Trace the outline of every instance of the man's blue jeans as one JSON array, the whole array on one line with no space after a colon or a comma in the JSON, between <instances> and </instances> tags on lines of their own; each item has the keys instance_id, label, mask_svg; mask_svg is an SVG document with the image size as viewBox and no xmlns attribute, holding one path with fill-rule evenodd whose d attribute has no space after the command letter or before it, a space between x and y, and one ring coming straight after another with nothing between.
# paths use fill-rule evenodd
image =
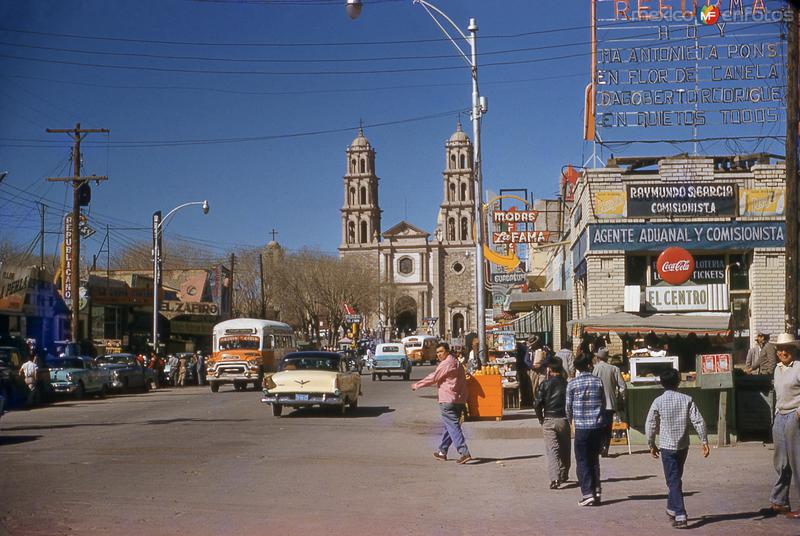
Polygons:
<instances>
[{"instance_id":1,"label":"man's blue jeans","mask_svg":"<svg viewBox=\"0 0 800 536\"><path fill-rule=\"evenodd\" d=\"M601 449L604 432L604 428L584 429L579 429L575 428L575 436L574 445L576 465L576 471L583 499L600 493L601 486L599 457Z\"/></svg>"},{"instance_id":2,"label":"man's blue jeans","mask_svg":"<svg viewBox=\"0 0 800 536\"><path fill-rule=\"evenodd\" d=\"M441 441L439 451L447 455L450 446L454 445L458 452L463 456L469 453L461 427L460 422L460 418L466 409L465 404L440 403L440 410L444 427Z\"/></svg>"},{"instance_id":3,"label":"man's blue jeans","mask_svg":"<svg viewBox=\"0 0 800 536\"><path fill-rule=\"evenodd\" d=\"M668 489L667 513L675 517L679 520L686 520L686 513L682 488L682 478L685 464L688 452L688 448L677 450L660 449L660 453L666 481Z\"/></svg>"}]
</instances>

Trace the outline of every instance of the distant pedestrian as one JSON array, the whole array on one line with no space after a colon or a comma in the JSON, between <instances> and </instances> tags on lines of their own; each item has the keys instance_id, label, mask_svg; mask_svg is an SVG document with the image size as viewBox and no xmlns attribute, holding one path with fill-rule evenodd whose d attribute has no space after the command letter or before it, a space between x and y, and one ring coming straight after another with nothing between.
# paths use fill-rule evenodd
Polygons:
<instances>
[{"instance_id":1,"label":"distant pedestrian","mask_svg":"<svg viewBox=\"0 0 800 536\"><path fill-rule=\"evenodd\" d=\"M574 359L574 355L570 347L570 343L564 339L561 344L561 349L556 353L556 357L560 358L563 364L563 369L566 374L567 380L571 380L575 376Z\"/></svg>"},{"instance_id":2,"label":"distant pedestrian","mask_svg":"<svg viewBox=\"0 0 800 536\"><path fill-rule=\"evenodd\" d=\"M539 385L534 400L534 407L539 421L542 426L550 483L550 489L558 489L561 484L567 482L571 463L571 437L570 426L566 416L566 398L567 382L564 376L561 360L557 357L553 357L545 363L547 378Z\"/></svg>"},{"instance_id":3,"label":"distant pedestrian","mask_svg":"<svg viewBox=\"0 0 800 536\"><path fill-rule=\"evenodd\" d=\"M181 387L185 386L186 380L187 369L188 365L189 365L185 356L181 356L178 361L178 372L177 381L176 385Z\"/></svg>"},{"instance_id":4,"label":"distant pedestrian","mask_svg":"<svg viewBox=\"0 0 800 536\"><path fill-rule=\"evenodd\" d=\"M37 397L38 375L38 367L36 363L36 353L31 353L28 358L28 361L22 364L19 373L24 379L25 383L28 388L28 392L27 403L30 405L35 403Z\"/></svg>"},{"instance_id":5,"label":"distant pedestrian","mask_svg":"<svg viewBox=\"0 0 800 536\"><path fill-rule=\"evenodd\" d=\"M660 373L660 382L666 391L654 400L649 410L646 422L646 434L649 448L653 458L658 458L660 453L668 491L667 508L666 512L674 528L687 528L687 517L682 488L682 478L689 447L689 433L688 426L690 421L701 440L703 456L708 457L709 449L705 422L696 405L690 396L677 391L680 381L680 376L677 370L670 368ZM655 442L656 434L659 434L658 447Z\"/></svg>"},{"instance_id":6,"label":"distant pedestrian","mask_svg":"<svg viewBox=\"0 0 800 536\"><path fill-rule=\"evenodd\" d=\"M603 437L601 452L601 457L607 457L608 455L614 419L614 415L619 413L624 407L624 402L626 398L626 385L621 375L619 368L607 362L609 354L607 348L601 348L596 351L592 374L597 377L602 381L605 395L605 417L606 425Z\"/></svg>"},{"instance_id":7,"label":"distant pedestrian","mask_svg":"<svg viewBox=\"0 0 800 536\"><path fill-rule=\"evenodd\" d=\"M411 389L415 391L420 388L438 385L438 400L444 428L439 448L433 455L437 460L446 460L449 447L453 444L460 455L456 463L463 464L468 462L472 459L464 437L460 420L466 411L467 393L467 386L465 370L451 353L449 345L443 342L436 347L436 355L439 361L437 368L431 373L421 380L411 385Z\"/></svg>"},{"instance_id":8,"label":"distant pedestrian","mask_svg":"<svg viewBox=\"0 0 800 536\"><path fill-rule=\"evenodd\" d=\"M197 351L196 356L196 372L198 385L205 385L206 379L206 374L205 357L202 351Z\"/></svg>"},{"instance_id":9,"label":"distant pedestrian","mask_svg":"<svg viewBox=\"0 0 800 536\"><path fill-rule=\"evenodd\" d=\"M601 499L601 486L599 457L605 425L605 396L601 380L591 374L592 362L590 354L583 354L574 361L577 374L575 379L568 383L565 407L567 418L572 421L575 429L574 445L577 476L581 491L580 506L600 505Z\"/></svg>"},{"instance_id":10,"label":"distant pedestrian","mask_svg":"<svg viewBox=\"0 0 800 536\"><path fill-rule=\"evenodd\" d=\"M167 365L169 368L169 381L173 386L177 386L177 382L179 365L179 361L177 356L173 354L170 354L167 361Z\"/></svg>"},{"instance_id":11,"label":"distant pedestrian","mask_svg":"<svg viewBox=\"0 0 800 536\"><path fill-rule=\"evenodd\" d=\"M800 362L797 362L798 342L793 334L783 333L778 336L775 344L778 363L774 371L774 383L776 412L772 430L772 435L774 446L773 462L778 478L773 487L770 499L770 506L761 511L766 515L784 514L793 519L800 519L800 510L790 511L789 501L790 489L793 479L796 492L800 495L800 427L797 422L800 417Z\"/></svg>"},{"instance_id":12,"label":"distant pedestrian","mask_svg":"<svg viewBox=\"0 0 800 536\"><path fill-rule=\"evenodd\" d=\"M770 334L763 331L759 330L756 339L756 345L748 351L745 371L749 374L772 375L777 363L776 346L770 343Z\"/></svg>"},{"instance_id":13,"label":"distant pedestrian","mask_svg":"<svg viewBox=\"0 0 800 536\"><path fill-rule=\"evenodd\" d=\"M516 378L518 383L520 396L520 407L525 408L529 408L533 406L534 391L530 380L529 371L529 366L527 360L527 347L524 343L520 342L516 346L515 358L516 360Z\"/></svg>"}]
</instances>

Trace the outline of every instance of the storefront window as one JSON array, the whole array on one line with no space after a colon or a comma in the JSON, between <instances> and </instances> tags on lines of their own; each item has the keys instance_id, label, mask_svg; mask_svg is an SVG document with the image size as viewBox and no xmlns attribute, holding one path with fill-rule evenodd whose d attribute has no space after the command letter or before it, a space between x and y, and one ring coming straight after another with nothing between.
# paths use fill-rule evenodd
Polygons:
<instances>
[{"instance_id":1,"label":"storefront window","mask_svg":"<svg viewBox=\"0 0 800 536\"><path fill-rule=\"evenodd\" d=\"M749 260L746 254L735 254L733 255L729 255L730 277L730 290L749 290Z\"/></svg>"},{"instance_id":2,"label":"storefront window","mask_svg":"<svg viewBox=\"0 0 800 536\"><path fill-rule=\"evenodd\" d=\"M625 260L625 285L638 285L643 286L647 285L647 256L627 256Z\"/></svg>"},{"instance_id":3,"label":"storefront window","mask_svg":"<svg viewBox=\"0 0 800 536\"><path fill-rule=\"evenodd\" d=\"M732 308L732 316L731 325L733 332L733 352L734 364L744 363L750 344L750 334L749 327L750 323L749 312L749 294L735 294L731 296Z\"/></svg>"}]
</instances>

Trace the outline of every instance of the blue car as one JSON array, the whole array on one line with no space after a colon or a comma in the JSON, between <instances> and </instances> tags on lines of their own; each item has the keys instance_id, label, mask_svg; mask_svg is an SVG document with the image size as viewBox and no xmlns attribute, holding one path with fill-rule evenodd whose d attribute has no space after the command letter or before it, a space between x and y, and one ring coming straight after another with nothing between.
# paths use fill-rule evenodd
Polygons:
<instances>
[{"instance_id":1,"label":"blue car","mask_svg":"<svg viewBox=\"0 0 800 536\"><path fill-rule=\"evenodd\" d=\"M386 343L377 345L372 368L372 380L382 380L383 376L402 376L404 380L409 380L411 372L412 365L406 354L404 347L402 343Z\"/></svg>"},{"instance_id":2,"label":"blue car","mask_svg":"<svg viewBox=\"0 0 800 536\"><path fill-rule=\"evenodd\" d=\"M102 397L106 395L109 389L110 381L110 375L108 371L96 366L90 357L77 356L79 357L66 357L47 360L47 365L50 371L50 379L52 388L55 393L68 394L73 395L77 398L82 398L87 395L96 394Z\"/></svg>"}]
</instances>

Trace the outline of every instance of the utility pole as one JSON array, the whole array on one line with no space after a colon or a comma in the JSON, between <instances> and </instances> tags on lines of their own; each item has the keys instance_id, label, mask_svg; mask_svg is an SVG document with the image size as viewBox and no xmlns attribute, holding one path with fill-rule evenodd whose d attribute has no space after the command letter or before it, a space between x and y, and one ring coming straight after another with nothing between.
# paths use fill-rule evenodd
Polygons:
<instances>
[{"instance_id":1,"label":"utility pole","mask_svg":"<svg viewBox=\"0 0 800 536\"><path fill-rule=\"evenodd\" d=\"M786 191L785 217L786 221L785 274L786 283L785 322L786 332L797 336L798 320L798 257L798 101L798 10L794 2L787 2L788 46L787 56L788 60L787 85L786 139L785 143Z\"/></svg>"},{"instance_id":2,"label":"utility pole","mask_svg":"<svg viewBox=\"0 0 800 536\"><path fill-rule=\"evenodd\" d=\"M234 280L235 258L235 254L231 252L230 261L231 268L230 275L230 292L231 314L235 318L235 303L234 299L235 295L234 290Z\"/></svg>"},{"instance_id":3,"label":"utility pole","mask_svg":"<svg viewBox=\"0 0 800 536\"><path fill-rule=\"evenodd\" d=\"M265 284L264 278L263 257L263 252L259 251L259 258L260 286L261 308L261 318L266 320L266 307Z\"/></svg>"},{"instance_id":4,"label":"utility pole","mask_svg":"<svg viewBox=\"0 0 800 536\"><path fill-rule=\"evenodd\" d=\"M72 253L69 260L70 266L69 291L63 293L64 297L71 309L71 338L72 342L78 342L79 304L80 235L79 231L80 207L79 188L91 180L95 181L98 185L100 181L108 180L106 176L81 176L81 157L80 146L82 138L88 133L109 133L109 129L81 129L80 123L76 123L75 129L45 129L49 133L66 133L74 140L73 157L74 169L73 176L69 177L48 178L48 182L58 182L71 183L73 190L73 205L71 223L71 233L73 238ZM62 285L62 289L67 288L66 281Z\"/></svg>"},{"instance_id":5,"label":"utility pole","mask_svg":"<svg viewBox=\"0 0 800 536\"><path fill-rule=\"evenodd\" d=\"M44 257L45 235L45 214L46 206L44 203L40 203L40 262L39 266L42 270L44 267Z\"/></svg>"}]
</instances>

